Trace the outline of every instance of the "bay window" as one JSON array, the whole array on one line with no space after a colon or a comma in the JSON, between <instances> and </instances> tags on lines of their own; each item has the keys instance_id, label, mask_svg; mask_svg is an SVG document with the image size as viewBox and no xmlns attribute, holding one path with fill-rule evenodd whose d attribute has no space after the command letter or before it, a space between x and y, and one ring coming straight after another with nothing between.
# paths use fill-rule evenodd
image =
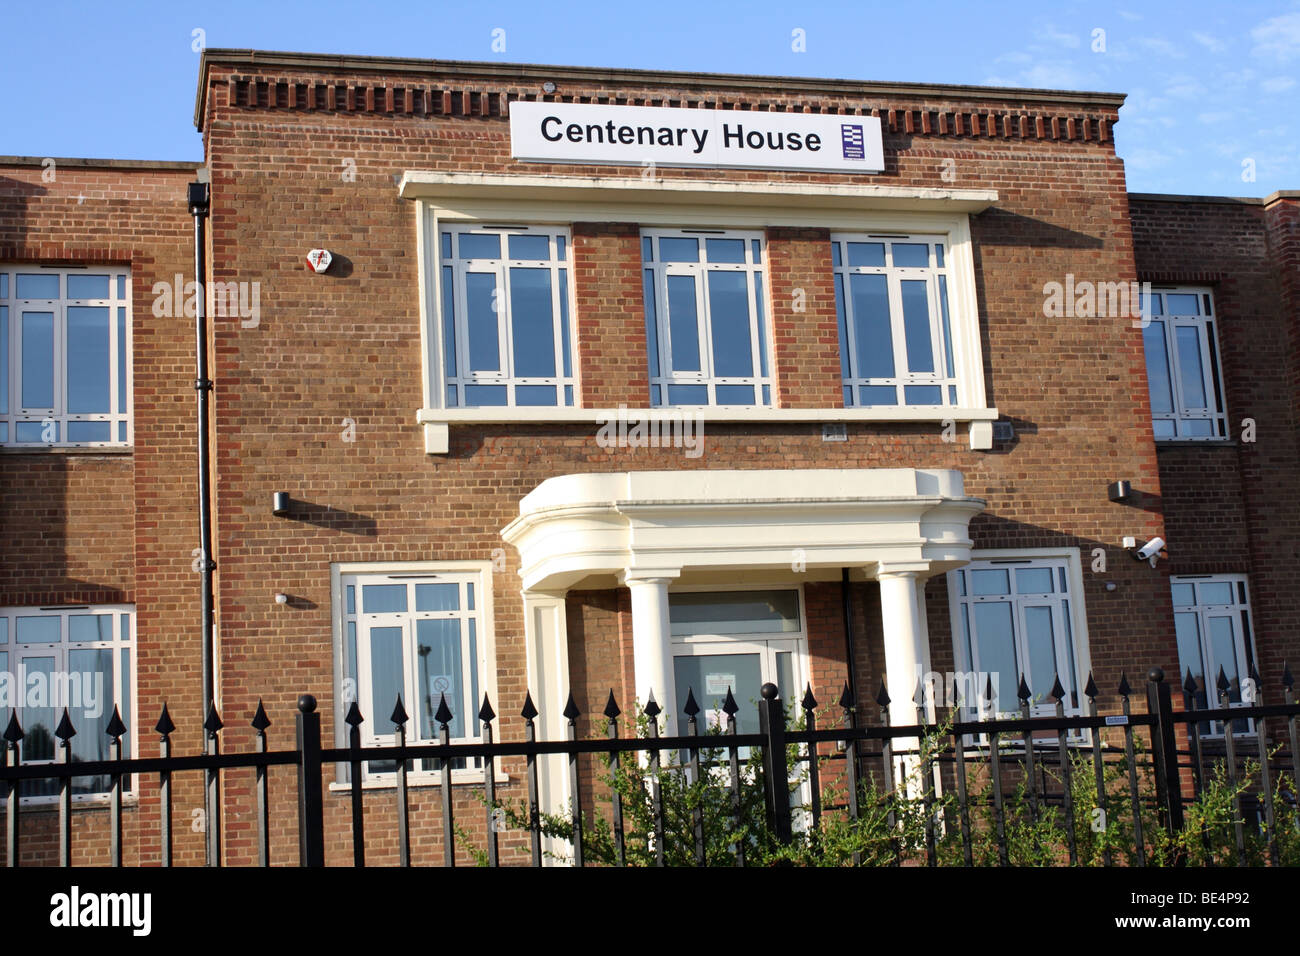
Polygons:
<instances>
[{"instance_id":1,"label":"bay window","mask_svg":"<svg viewBox=\"0 0 1300 956\"><path fill-rule=\"evenodd\" d=\"M392 717L399 695L409 717L405 732L409 743L438 743L440 728L435 716L444 698L453 716L448 727L452 743L481 741L483 727L477 716L485 689L489 641L486 631L482 571L459 569L372 571L360 567L339 572L336 599L340 627L339 674L340 726L353 700L363 714L363 745L395 745L398 731ZM370 779L395 772L393 761L368 761L365 776ZM440 770L439 760L412 761L415 773ZM455 760L453 770L481 769L479 758Z\"/></svg>"},{"instance_id":2,"label":"bay window","mask_svg":"<svg viewBox=\"0 0 1300 956\"><path fill-rule=\"evenodd\" d=\"M1214 440L1228 437L1223 383L1220 368L1213 299L1209 289L1190 287L1155 287L1143 309L1144 343L1154 436L1158 440Z\"/></svg>"},{"instance_id":3,"label":"bay window","mask_svg":"<svg viewBox=\"0 0 1300 956\"><path fill-rule=\"evenodd\" d=\"M949 304L948 269L944 238L925 235L833 234L831 249L834 274L844 400L845 407L890 406L955 406L959 400Z\"/></svg>"},{"instance_id":4,"label":"bay window","mask_svg":"<svg viewBox=\"0 0 1300 956\"><path fill-rule=\"evenodd\" d=\"M443 226L439 233L440 301L443 369L446 407L520 406L571 406L575 404L570 325L568 230L556 227Z\"/></svg>"},{"instance_id":5,"label":"bay window","mask_svg":"<svg viewBox=\"0 0 1300 956\"><path fill-rule=\"evenodd\" d=\"M1065 713L1079 714L1081 683L1088 671L1084 638L1080 574L1077 555L1046 556L1023 552L984 557L948 574L957 667L963 670L963 709L970 719L1018 715L1020 707L1017 691L1022 673L1031 692L1031 715L1054 715L1055 705L1048 695L1058 677L1065 692ZM994 695L991 701L985 697L986 683L991 678Z\"/></svg>"},{"instance_id":6,"label":"bay window","mask_svg":"<svg viewBox=\"0 0 1300 956\"><path fill-rule=\"evenodd\" d=\"M20 745L23 764L53 763L61 759L55 732L65 707L76 733L70 740L72 761L108 760L112 757L111 739L105 732L115 705L128 729L121 739L123 757L133 756L134 669L133 658L134 609L128 605L0 608L0 721L6 725L15 712L25 735ZM107 775L72 777L72 793L81 796L107 793L111 781ZM60 791L57 779L35 779L22 782L20 792L24 798L52 797Z\"/></svg>"},{"instance_id":7,"label":"bay window","mask_svg":"<svg viewBox=\"0 0 1300 956\"><path fill-rule=\"evenodd\" d=\"M0 444L11 446L123 446L130 443L130 324L129 273L125 268L48 268L37 266L16 266L0 269Z\"/></svg>"},{"instance_id":8,"label":"bay window","mask_svg":"<svg viewBox=\"0 0 1300 956\"><path fill-rule=\"evenodd\" d=\"M771 397L762 265L764 241L761 233L717 230L643 230L642 235L643 281L652 406L771 406Z\"/></svg>"}]
</instances>

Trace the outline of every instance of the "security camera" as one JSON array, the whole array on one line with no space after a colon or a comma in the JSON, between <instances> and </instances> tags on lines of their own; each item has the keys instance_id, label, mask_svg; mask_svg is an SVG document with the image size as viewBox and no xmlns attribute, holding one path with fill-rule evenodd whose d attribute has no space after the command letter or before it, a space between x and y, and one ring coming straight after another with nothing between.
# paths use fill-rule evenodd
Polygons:
<instances>
[{"instance_id":1,"label":"security camera","mask_svg":"<svg viewBox=\"0 0 1300 956\"><path fill-rule=\"evenodd\" d=\"M1133 552L1135 559L1140 560L1149 560L1158 557L1165 546L1164 538L1154 537L1144 544L1141 548L1137 549Z\"/></svg>"}]
</instances>

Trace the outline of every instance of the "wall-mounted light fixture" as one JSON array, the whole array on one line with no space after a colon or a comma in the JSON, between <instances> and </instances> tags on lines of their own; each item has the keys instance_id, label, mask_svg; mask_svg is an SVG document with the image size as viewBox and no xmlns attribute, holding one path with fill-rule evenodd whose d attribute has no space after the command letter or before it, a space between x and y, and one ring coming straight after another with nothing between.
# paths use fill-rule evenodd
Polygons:
<instances>
[{"instance_id":1,"label":"wall-mounted light fixture","mask_svg":"<svg viewBox=\"0 0 1300 956\"><path fill-rule=\"evenodd\" d=\"M288 492L275 492L273 496L273 510L272 512L274 516L284 516L289 513L291 500Z\"/></svg>"},{"instance_id":2,"label":"wall-mounted light fixture","mask_svg":"<svg viewBox=\"0 0 1300 956\"><path fill-rule=\"evenodd\" d=\"M1110 501L1120 503L1128 501L1132 495L1132 489L1131 482L1127 480L1118 480L1108 484L1108 497Z\"/></svg>"},{"instance_id":3,"label":"wall-mounted light fixture","mask_svg":"<svg viewBox=\"0 0 1300 956\"><path fill-rule=\"evenodd\" d=\"M552 81L545 81L542 85L542 91L547 94L551 94L555 93L557 88L555 83Z\"/></svg>"},{"instance_id":4,"label":"wall-mounted light fixture","mask_svg":"<svg viewBox=\"0 0 1300 956\"><path fill-rule=\"evenodd\" d=\"M283 593L275 593L275 602L280 605L284 605L287 604L289 599L287 594Z\"/></svg>"}]
</instances>

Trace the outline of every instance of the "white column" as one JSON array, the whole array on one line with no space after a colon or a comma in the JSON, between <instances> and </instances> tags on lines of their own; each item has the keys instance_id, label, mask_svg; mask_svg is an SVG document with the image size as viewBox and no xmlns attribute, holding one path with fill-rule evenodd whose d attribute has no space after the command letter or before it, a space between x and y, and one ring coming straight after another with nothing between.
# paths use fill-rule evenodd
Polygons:
<instances>
[{"instance_id":1,"label":"white column","mask_svg":"<svg viewBox=\"0 0 1300 956\"><path fill-rule=\"evenodd\" d=\"M914 698L924 664L928 640L919 611L920 591L918 584L920 569L913 566L895 567L882 566L877 575L880 587L886 671L886 684L890 698L889 713L891 726L917 724L917 710ZM910 781L919 768L915 760L904 760L899 768L909 779L908 791L913 790L917 781ZM917 738L895 738L895 746L914 750L918 745Z\"/></svg>"},{"instance_id":2,"label":"white column","mask_svg":"<svg viewBox=\"0 0 1300 956\"><path fill-rule=\"evenodd\" d=\"M677 734L678 720L669 615L668 587L680 574L680 569L628 570L622 575L622 582L630 589L633 635L635 692L640 706L644 707L652 693L662 712L659 719L662 734L668 736Z\"/></svg>"}]
</instances>

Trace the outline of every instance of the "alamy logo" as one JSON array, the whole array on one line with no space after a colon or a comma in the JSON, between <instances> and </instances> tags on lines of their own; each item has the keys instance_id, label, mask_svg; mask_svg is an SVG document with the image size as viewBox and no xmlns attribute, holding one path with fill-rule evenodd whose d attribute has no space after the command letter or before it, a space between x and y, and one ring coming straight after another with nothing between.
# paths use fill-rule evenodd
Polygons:
<instances>
[{"instance_id":1,"label":"alamy logo","mask_svg":"<svg viewBox=\"0 0 1300 956\"><path fill-rule=\"evenodd\" d=\"M105 706L104 674L100 672L53 672L37 669L29 671L20 661L16 672L0 671L0 708L62 709L81 710L87 719L97 719L103 715Z\"/></svg>"},{"instance_id":2,"label":"alamy logo","mask_svg":"<svg viewBox=\"0 0 1300 956\"><path fill-rule=\"evenodd\" d=\"M256 328L260 323L260 282L213 281L206 289L206 296L201 285L193 280L186 282L181 274L176 274L171 285L164 281L155 282L152 288L154 299L151 312L158 318L196 317L199 296L203 294L208 316L218 318L239 318L242 328Z\"/></svg>"},{"instance_id":3,"label":"alamy logo","mask_svg":"<svg viewBox=\"0 0 1300 956\"><path fill-rule=\"evenodd\" d=\"M865 138L863 126L858 124L841 124L841 130L843 159L860 160L865 160Z\"/></svg>"},{"instance_id":4,"label":"alamy logo","mask_svg":"<svg viewBox=\"0 0 1300 956\"><path fill-rule=\"evenodd\" d=\"M147 892L123 893L82 893L77 885L73 885L68 893L57 893L51 896L50 926L64 928L91 927L130 927L136 937L148 936L151 931L151 894Z\"/></svg>"}]
</instances>

